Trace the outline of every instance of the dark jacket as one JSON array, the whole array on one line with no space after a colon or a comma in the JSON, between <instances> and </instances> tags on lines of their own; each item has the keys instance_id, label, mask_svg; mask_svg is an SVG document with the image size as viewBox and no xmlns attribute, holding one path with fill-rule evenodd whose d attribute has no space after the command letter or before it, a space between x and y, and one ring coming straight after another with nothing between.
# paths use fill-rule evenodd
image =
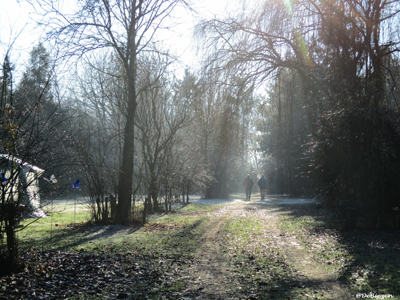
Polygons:
<instances>
[{"instance_id":1,"label":"dark jacket","mask_svg":"<svg viewBox=\"0 0 400 300\"><path fill-rule=\"evenodd\" d=\"M266 189L267 187L267 182L265 177L263 177L259 179L258 184L259 188L262 189Z\"/></svg>"}]
</instances>

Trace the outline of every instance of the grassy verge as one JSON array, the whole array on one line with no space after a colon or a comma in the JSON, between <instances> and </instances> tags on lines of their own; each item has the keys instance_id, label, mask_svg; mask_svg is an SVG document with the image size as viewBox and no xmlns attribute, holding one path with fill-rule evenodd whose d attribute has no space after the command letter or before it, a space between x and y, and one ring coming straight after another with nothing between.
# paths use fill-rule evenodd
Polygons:
<instances>
[{"instance_id":1,"label":"grassy verge","mask_svg":"<svg viewBox=\"0 0 400 300\"><path fill-rule=\"evenodd\" d=\"M317 210L313 205L290 206L290 213L280 218L281 229L296 236L297 238L320 265L350 288L354 295L358 293L381 295L391 295L396 299L400 299L400 262L398 258L398 252L400 248L399 237L399 231L373 231L364 229L352 231L345 231L340 228L342 224L337 214L326 209Z\"/></svg>"}]
</instances>

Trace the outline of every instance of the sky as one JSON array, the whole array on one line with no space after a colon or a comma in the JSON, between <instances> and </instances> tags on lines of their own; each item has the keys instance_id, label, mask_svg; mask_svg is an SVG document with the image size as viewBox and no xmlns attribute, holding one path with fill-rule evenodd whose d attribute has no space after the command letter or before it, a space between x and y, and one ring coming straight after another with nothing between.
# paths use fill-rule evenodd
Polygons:
<instances>
[{"instance_id":1,"label":"sky","mask_svg":"<svg viewBox=\"0 0 400 300\"><path fill-rule=\"evenodd\" d=\"M10 56L11 60L15 67L15 73L19 74L23 72L26 64L29 58L29 53L32 49L44 35L44 28L37 26L35 21L36 15L32 6L25 1L19 0L0 0L0 60L3 61L5 54L12 44ZM192 40L192 29L196 21L192 19L187 12L183 12L181 17L183 24L179 25L169 39L166 40L166 47L170 47L170 49L180 56L184 65L192 66L194 62L192 58L195 54L195 50L191 46L194 44ZM229 0L195 0L196 6L204 18L211 18L215 16L222 16L225 12L226 4Z\"/></svg>"},{"instance_id":2,"label":"sky","mask_svg":"<svg viewBox=\"0 0 400 300\"><path fill-rule=\"evenodd\" d=\"M32 19L32 7L26 2L19 3L15 0L0 0L0 58L2 62L7 51L12 45L12 49L10 55L11 60L14 62L17 73L26 62L30 51L32 47L41 36L42 29L36 28L34 21Z\"/></svg>"}]
</instances>

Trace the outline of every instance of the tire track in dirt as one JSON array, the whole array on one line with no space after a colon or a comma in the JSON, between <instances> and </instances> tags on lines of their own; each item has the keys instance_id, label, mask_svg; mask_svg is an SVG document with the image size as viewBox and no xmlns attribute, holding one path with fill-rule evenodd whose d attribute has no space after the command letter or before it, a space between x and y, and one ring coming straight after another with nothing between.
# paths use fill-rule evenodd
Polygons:
<instances>
[{"instance_id":1,"label":"tire track in dirt","mask_svg":"<svg viewBox=\"0 0 400 300\"><path fill-rule=\"evenodd\" d=\"M221 248L221 231L225 218L223 217L213 217L204 229L204 233L201 238L202 244L200 248L195 255L195 259L189 268L183 273L185 273L182 277L187 283L187 290L183 292L183 295L192 299L237 299L232 297L232 281L228 268L228 264Z\"/></svg>"}]
</instances>

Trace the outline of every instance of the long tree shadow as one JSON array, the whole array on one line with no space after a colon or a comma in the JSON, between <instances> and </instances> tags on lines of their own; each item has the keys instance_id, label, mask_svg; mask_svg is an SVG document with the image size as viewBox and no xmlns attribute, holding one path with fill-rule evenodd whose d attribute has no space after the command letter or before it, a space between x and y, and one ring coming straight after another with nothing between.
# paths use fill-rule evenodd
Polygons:
<instances>
[{"instance_id":1,"label":"long tree shadow","mask_svg":"<svg viewBox=\"0 0 400 300\"><path fill-rule=\"evenodd\" d=\"M65 250L83 245L102 239L110 239L116 236L126 236L131 235L143 228L148 228L141 225L133 226L109 225L99 226L101 225L84 225L80 226L71 226L60 230L51 240L44 238L39 242L47 243L49 242L53 243L52 250ZM200 241L199 235L201 231L200 227L204 220L200 219L187 226L180 228L176 227L163 236L162 242L158 248L161 252L165 250L171 254L181 256L185 256L181 249L188 250L188 253L193 253L199 245ZM156 233L161 237L164 229L158 230L155 228ZM162 223L157 225L158 228L162 227ZM152 227L148 227L150 231ZM186 255L186 257L191 256L191 255Z\"/></svg>"},{"instance_id":2,"label":"long tree shadow","mask_svg":"<svg viewBox=\"0 0 400 300\"><path fill-rule=\"evenodd\" d=\"M143 224L127 226L117 225L100 225L85 223L78 223L76 224L73 223L69 224L56 225L54 230L48 235L44 235L34 240L29 240L21 241L21 246L28 248L34 246L45 246L51 244L52 249L62 251L74 247L79 247L91 242L94 242L100 239L104 239L105 240L123 234L128 235L137 231L143 227ZM193 204L191 203L178 203L173 211L169 212L162 211L158 213L149 214L149 221L154 222L168 215L181 214L191 214L191 212L182 212L181 210ZM208 207L204 204L195 204L193 205ZM187 229L190 234L190 227ZM196 214L204 214L202 213L193 213Z\"/></svg>"},{"instance_id":3,"label":"long tree shadow","mask_svg":"<svg viewBox=\"0 0 400 300\"><path fill-rule=\"evenodd\" d=\"M105 239L122 234L131 234L140 229L142 225L129 226L113 225L102 225L80 224L70 224L62 226L64 227L56 230L51 236L44 236L37 238L33 241L21 243L23 247L28 247L38 245L46 246L50 244L54 250L59 250L61 251L69 249L72 247L77 247L101 239Z\"/></svg>"},{"instance_id":4,"label":"long tree shadow","mask_svg":"<svg viewBox=\"0 0 400 300\"><path fill-rule=\"evenodd\" d=\"M158 223L159 227L147 226L125 227L116 225L108 226L67 226L61 229L53 238L52 243L60 242L59 246L54 247L50 250L38 251L29 257L35 257L35 263L40 265L44 273L51 271L52 277L48 280L49 284L53 278L74 285L78 281L85 284L88 293L99 293L98 288L93 286L90 282L99 282L107 288L107 293L114 290L123 284L124 296L136 299L167 297L169 299L185 285L185 281L179 278L178 268L190 262L193 255L201 243L202 225L206 218L202 217L181 227L175 227L167 233L162 230L166 229ZM110 238L123 233L126 238L132 240L127 246L131 251L121 253L106 247L97 252L87 251L82 248L78 251L70 251L71 247L76 247L101 238ZM115 287L108 285L108 278L119 283ZM144 229L139 238L136 234L140 228ZM138 239L145 239L140 244ZM75 271L80 269L79 276ZM61 240L67 240L62 245ZM117 293L113 299L117 298Z\"/></svg>"}]
</instances>

